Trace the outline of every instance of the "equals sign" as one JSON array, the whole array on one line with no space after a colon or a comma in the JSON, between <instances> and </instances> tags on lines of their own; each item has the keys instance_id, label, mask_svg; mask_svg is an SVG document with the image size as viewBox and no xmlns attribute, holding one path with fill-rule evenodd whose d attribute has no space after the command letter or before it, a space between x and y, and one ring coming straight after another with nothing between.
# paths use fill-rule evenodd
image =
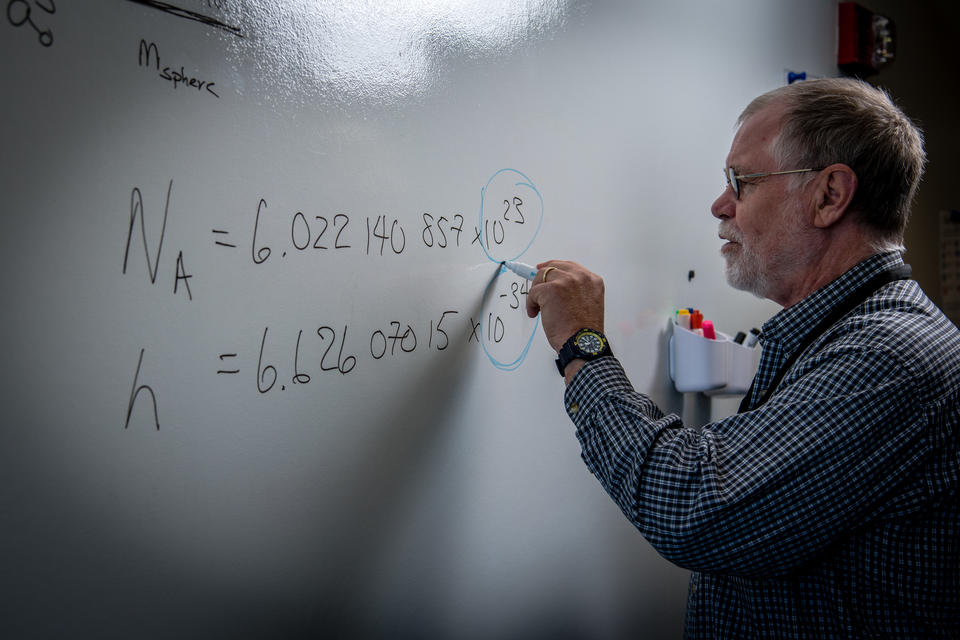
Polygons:
<instances>
[{"instance_id":1,"label":"equals sign","mask_svg":"<svg viewBox=\"0 0 960 640\"><path fill-rule=\"evenodd\" d=\"M219 240L215 240L215 244L219 246L229 247L232 248L236 248L235 244L230 243ZM229 231L213 229L212 231L215 235L224 236L229 235Z\"/></svg>"},{"instance_id":2,"label":"equals sign","mask_svg":"<svg viewBox=\"0 0 960 640\"><path fill-rule=\"evenodd\" d=\"M235 374L239 373L239 369L219 369L216 374ZM219 358L223 363L227 358L233 358L237 357L237 353L226 353L220 355Z\"/></svg>"}]
</instances>

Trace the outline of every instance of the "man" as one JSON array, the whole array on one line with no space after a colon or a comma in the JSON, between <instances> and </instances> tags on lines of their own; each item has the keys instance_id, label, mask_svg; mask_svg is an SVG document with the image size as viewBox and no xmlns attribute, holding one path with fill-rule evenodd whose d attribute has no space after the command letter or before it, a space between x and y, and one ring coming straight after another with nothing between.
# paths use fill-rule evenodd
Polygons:
<instances>
[{"instance_id":1,"label":"man","mask_svg":"<svg viewBox=\"0 0 960 640\"><path fill-rule=\"evenodd\" d=\"M959 638L960 629L960 333L906 275L901 257L903 232L925 161L920 133L885 94L857 80L831 79L796 83L760 96L744 111L727 160L727 188L713 204L729 283L786 307L763 325L761 364L739 414L696 429L686 427L677 415L665 415L649 398L634 390L603 340L603 281L574 262L543 262L527 298L528 314L538 314L567 382L564 405L576 426L585 462L626 515L664 557L693 571L688 595L686 633L690 638Z\"/></svg>"}]
</instances>

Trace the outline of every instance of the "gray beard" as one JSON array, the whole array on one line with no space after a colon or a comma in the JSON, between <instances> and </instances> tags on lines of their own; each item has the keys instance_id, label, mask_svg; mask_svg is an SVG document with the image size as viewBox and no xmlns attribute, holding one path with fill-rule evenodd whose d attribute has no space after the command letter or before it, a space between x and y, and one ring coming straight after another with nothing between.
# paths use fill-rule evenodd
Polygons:
<instances>
[{"instance_id":1,"label":"gray beard","mask_svg":"<svg viewBox=\"0 0 960 640\"><path fill-rule=\"evenodd\" d=\"M726 279L729 285L735 289L747 292L759 298L767 298L766 293L768 290L768 281L758 265L754 264L745 264L742 255L740 261L728 260L726 266L725 271Z\"/></svg>"}]
</instances>

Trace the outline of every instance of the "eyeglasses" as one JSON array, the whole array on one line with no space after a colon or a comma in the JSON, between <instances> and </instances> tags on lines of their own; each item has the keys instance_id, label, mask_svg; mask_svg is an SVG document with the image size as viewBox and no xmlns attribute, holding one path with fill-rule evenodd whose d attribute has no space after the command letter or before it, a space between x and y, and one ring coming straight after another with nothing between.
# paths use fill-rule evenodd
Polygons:
<instances>
[{"instance_id":1,"label":"eyeglasses","mask_svg":"<svg viewBox=\"0 0 960 640\"><path fill-rule=\"evenodd\" d=\"M792 174L808 172L821 171L813 168L782 171L770 172L736 175L736 171L732 166L724 169L727 185L731 187L737 199L740 197L740 184L739 180L747 178L758 178L770 176Z\"/></svg>"}]
</instances>

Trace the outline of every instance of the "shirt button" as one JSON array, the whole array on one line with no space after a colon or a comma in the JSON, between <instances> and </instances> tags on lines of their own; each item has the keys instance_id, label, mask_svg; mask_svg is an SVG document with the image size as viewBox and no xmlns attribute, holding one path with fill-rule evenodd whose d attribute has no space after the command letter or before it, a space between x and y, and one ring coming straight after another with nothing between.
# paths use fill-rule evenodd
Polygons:
<instances>
[{"instance_id":1,"label":"shirt button","mask_svg":"<svg viewBox=\"0 0 960 640\"><path fill-rule=\"evenodd\" d=\"M570 414L576 414L578 413L580 408L578 402L574 402L570 404L569 411Z\"/></svg>"}]
</instances>

